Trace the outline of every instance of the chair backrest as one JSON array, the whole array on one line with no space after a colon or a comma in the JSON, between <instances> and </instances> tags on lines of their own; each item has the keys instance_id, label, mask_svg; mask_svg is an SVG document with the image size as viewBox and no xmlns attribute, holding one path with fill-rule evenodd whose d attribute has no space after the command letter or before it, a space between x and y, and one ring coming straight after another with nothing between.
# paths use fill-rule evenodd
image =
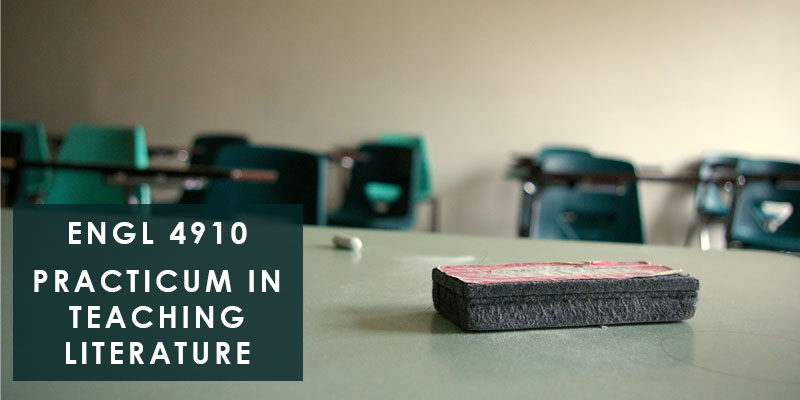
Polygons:
<instances>
[{"instance_id":1,"label":"chair backrest","mask_svg":"<svg viewBox=\"0 0 800 400\"><path fill-rule=\"evenodd\" d=\"M2 129L3 133L10 132L14 132L22 135L24 142L24 152L23 159L31 161L50 161L50 155L44 123L37 121L26 121L2 120ZM24 178L25 186L19 191L22 198L43 194L50 185L52 177L52 173L49 169L39 168L29 168L24 171Z\"/></svg>"},{"instance_id":2,"label":"chair backrest","mask_svg":"<svg viewBox=\"0 0 800 400\"><path fill-rule=\"evenodd\" d=\"M62 144L57 156L58 161L83 163L133 166L144 170L148 165L148 153L144 129L140 126L126 127L119 127L92 125L72 125ZM132 188L106 184L102 173L61 169L54 172L53 182L44 199L44 203L55 204L124 204L129 202L129 197L133 197L141 204L150 204L150 192L148 184Z\"/></svg>"},{"instance_id":3,"label":"chair backrest","mask_svg":"<svg viewBox=\"0 0 800 400\"><path fill-rule=\"evenodd\" d=\"M800 182L774 182L754 179L746 182L737 192L728 233L730 242L748 247L776 250L800 251ZM752 175L766 175L786 173L800 174L800 164L776 161L756 160L741 160L737 165L737 173L745 176Z\"/></svg>"},{"instance_id":4,"label":"chair backrest","mask_svg":"<svg viewBox=\"0 0 800 400\"><path fill-rule=\"evenodd\" d=\"M17 164L13 169L2 171L2 184L4 188L2 202L2 206L12 205L20 201L21 197L21 189L24 185L24 175ZM24 158L25 146L24 136L20 133L8 131L2 131L0 138L0 148L3 158L7 158L17 162Z\"/></svg>"},{"instance_id":5,"label":"chair backrest","mask_svg":"<svg viewBox=\"0 0 800 400\"><path fill-rule=\"evenodd\" d=\"M232 145L224 148L219 152L214 163L216 167L229 168L273 169L278 172L278 181L272 183L240 182L221 180L214 180L208 188L207 203L216 204L303 204L303 223L308 224L325 225L327 221L326 198L327 168L327 159L322 155L304 151L273 147L257 147L246 145Z\"/></svg>"},{"instance_id":6,"label":"chair backrest","mask_svg":"<svg viewBox=\"0 0 800 400\"><path fill-rule=\"evenodd\" d=\"M418 166L415 171L417 183L416 201L423 202L433 198L434 188L431 170L430 155L425 137L421 135L397 132L385 132L380 134L378 143L388 145L407 146L416 150L419 158ZM371 193L367 195L373 200L380 201L382 197L391 199L394 196L393 189L388 189L389 193L384 196L379 189L382 186L376 185L372 185L370 189Z\"/></svg>"},{"instance_id":7,"label":"chair backrest","mask_svg":"<svg viewBox=\"0 0 800 400\"><path fill-rule=\"evenodd\" d=\"M244 135L224 133L206 133L196 136L194 141L190 161L190 166L212 166L219 152L224 148L228 146L245 145L249 143L249 139ZM207 193L207 189L203 188L201 189L185 189L181 195L179 203L184 204L202 204L206 202Z\"/></svg>"},{"instance_id":8,"label":"chair backrest","mask_svg":"<svg viewBox=\"0 0 800 400\"><path fill-rule=\"evenodd\" d=\"M543 162L548 156L568 155L577 157L582 156L590 157L592 156L589 150L584 148L577 147L559 146L546 146L541 148L535 157L539 162Z\"/></svg>"},{"instance_id":9,"label":"chair backrest","mask_svg":"<svg viewBox=\"0 0 800 400\"><path fill-rule=\"evenodd\" d=\"M696 186L695 203L696 209L699 214L709 217L718 218L723 218L728 215L731 205L731 197L722 185L712 182L705 183L701 182ZM737 163L740 157L732 155L716 154L711 154L703 157L698 167L698 175L700 179L709 179L721 174L731 173L735 171Z\"/></svg>"},{"instance_id":10,"label":"chair backrest","mask_svg":"<svg viewBox=\"0 0 800 400\"><path fill-rule=\"evenodd\" d=\"M544 185L537 198L535 207L537 211L533 236L539 238L643 243L644 239L639 206L637 184L633 182L619 186L611 185L582 187L573 185L551 184ZM558 154L546 157L542 165L543 172L558 173L586 173L590 172L611 173L635 173L635 168L626 161L601 158L587 157L583 154Z\"/></svg>"},{"instance_id":11,"label":"chair backrest","mask_svg":"<svg viewBox=\"0 0 800 400\"><path fill-rule=\"evenodd\" d=\"M190 165L195 166L209 166L214 165L216 157L220 150L227 146L248 144L249 140L246 136L238 134L209 133L200 135L195 138L190 159Z\"/></svg>"},{"instance_id":12,"label":"chair backrest","mask_svg":"<svg viewBox=\"0 0 800 400\"><path fill-rule=\"evenodd\" d=\"M355 163L350 176L350 183L346 191L342 211L354 214L359 214L367 218L390 216L413 216L415 208L418 175L413 171L418 171L419 156L416 149L406 146L387 145L368 143L360 146L358 151L368 155L368 160ZM367 188L376 183L393 185L400 190L394 201L387 204L386 210L380 210L375 207L374 200L369 198Z\"/></svg>"},{"instance_id":13,"label":"chair backrest","mask_svg":"<svg viewBox=\"0 0 800 400\"><path fill-rule=\"evenodd\" d=\"M532 231L531 226L535 193L530 189L535 189L535 186L528 186L531 184L526 180L523 185L523 189L521 193L520 209L518 216L518 236L523 237L531 236ZM586 149L577 147L559 146L551 146L542 147L533 157L529 158L533 165L540 169L542 164L548 157L553 156L567 155L573 157L583 157L592 158L591 153Z\"/></svg>"}]
</instances>

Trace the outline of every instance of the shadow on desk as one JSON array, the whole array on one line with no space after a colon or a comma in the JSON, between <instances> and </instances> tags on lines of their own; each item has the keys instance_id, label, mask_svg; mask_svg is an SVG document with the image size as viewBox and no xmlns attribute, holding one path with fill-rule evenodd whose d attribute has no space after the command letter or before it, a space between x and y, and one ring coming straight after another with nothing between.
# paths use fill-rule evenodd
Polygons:
<instances>
[{"instance_id":1,"label":"shadow on desk","mask_svg":"<svg viewBox=\"0 0 800 400\"><path fill-rule=\"evenodd\" d=\"M368 307L351 309L347 311L356 319L354 321L357 329L375 332L394 332L428 334L446 334L463 333L464 331L437 313L432 306L426 309L411 307L400 307L383 306L379 307Z\"/></svg>"},{"instance_id":2,"label":"shadow on desk","mask_svg":"<svg viewBox=\"0 0 800 400\"><path fill-rule=\"evenodd\" d=\"M387 345L405 335L429 336L427 356L432 357L447 371L473 379L502 379L510 374L509 370L526 369L545 376L556 371L571 370L578 376L584 374L622 374L634 376L644 368L659 367L661 371L678 370L695 364L694 331L690 323L683 322L613 326L485 332L466 332L436 312L432 307L383 306L349 308L345 311L354 329L371 333L387 333ZM704 370L715 372L713 367Z\"/></svg>"}]
</instances>

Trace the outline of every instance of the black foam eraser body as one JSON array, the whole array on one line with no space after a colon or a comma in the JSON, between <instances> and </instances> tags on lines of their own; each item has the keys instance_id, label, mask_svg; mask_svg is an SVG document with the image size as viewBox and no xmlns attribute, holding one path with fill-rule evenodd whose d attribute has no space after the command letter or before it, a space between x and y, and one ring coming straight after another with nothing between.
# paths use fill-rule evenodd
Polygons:
<instances>
[{"instance_id":1,"label":"black foam eraser body","mask_svg":"<svg viewBox=\"0 0 800 400\"><path fill-rule=\"evenodd\" d=\"M685 320L694 316L699 286L698 280L677 270L644 262L604 262L578 263L534 263L495 265L445 266L433 269L433 300L436 310L448 319L468 331L508 330L664 322Z\"/></svg>"}]
</instances>

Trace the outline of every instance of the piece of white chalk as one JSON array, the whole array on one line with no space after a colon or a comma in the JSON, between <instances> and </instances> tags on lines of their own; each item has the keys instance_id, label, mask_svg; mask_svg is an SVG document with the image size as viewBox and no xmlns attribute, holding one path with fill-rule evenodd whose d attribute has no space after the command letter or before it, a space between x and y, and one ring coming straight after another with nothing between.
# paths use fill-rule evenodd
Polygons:
<instances>
[{"instance_id":1,"label":"piece of white chalk","mask_svg":"<svg viewBox=\"0 0 800 400\"><path fill-rule=\"evenodd\" d=\"M354 250L358 250L362 248L363 245L361 240L357 237L348 235L338 234L334 236L333 241L334 245L338 248Z\"/></svg>"}]
</instances>

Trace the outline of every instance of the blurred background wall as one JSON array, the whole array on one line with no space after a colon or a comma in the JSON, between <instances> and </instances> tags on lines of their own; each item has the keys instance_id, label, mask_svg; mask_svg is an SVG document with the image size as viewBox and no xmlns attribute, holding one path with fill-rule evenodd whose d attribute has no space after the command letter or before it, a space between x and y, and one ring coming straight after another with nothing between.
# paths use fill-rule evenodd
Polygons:
<instances>
[{"instance_id":1,"label":"blurred background wall","mask_svg":"<svg viewBox=\"0 0 800 400\"><path fill-rule=\"evenodd\" d=\"M679 169L705 151L724 150L766 157L799 158L800 146L800 1L687 1L611 0L596 1L350 0L226 0L2 0L2 117L44 120L50 132L64 132L72 122L143 124L150 144L189 146L195 133L215 129L247 132L255 141L329 151L334 145L352 145L385 130L417 131L427 135L431 147L435 183L443 206L442 231L513 236L521 191L517 183L503 178L512 153L532 153L544 144L572 144L590 147L594 152L628 158L638 165L662 165L668 173ZM640 190L649 243L681 244L692 214L691 189L644 183Z\"/></svg>"}]
</instances>

